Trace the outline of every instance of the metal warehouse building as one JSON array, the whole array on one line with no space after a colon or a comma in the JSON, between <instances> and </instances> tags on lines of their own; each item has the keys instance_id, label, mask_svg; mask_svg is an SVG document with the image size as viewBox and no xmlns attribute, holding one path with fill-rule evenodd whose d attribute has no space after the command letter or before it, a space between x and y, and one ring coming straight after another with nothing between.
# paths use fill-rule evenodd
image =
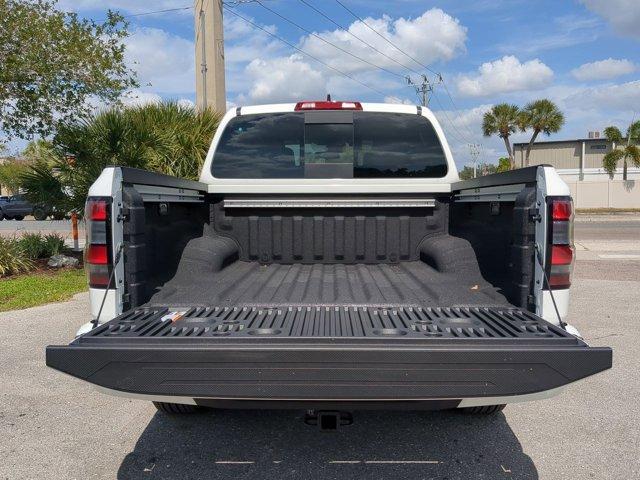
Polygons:
<instances>
[{"instance_id":1,"label":"metal warehouse building","mask_svg":"<svg viewBox=\"0 0 640 480\"><path fill-rule=\"evenodd\" d=\"M546 164L554 166L565 181L570 186L574 200L578 208L640 208L640 169L632 165L628 165L628 182L623 182L622 177L622 162L619 163L619 167L612 181L601 165L605 155L617 146L600 136L598 132L589 132L589 138L567 140L536 142L532 148L529 165ZM525 165L527 143L515 143L514 148L516 167L521 167Z\"/></svg>"}]
</instances>

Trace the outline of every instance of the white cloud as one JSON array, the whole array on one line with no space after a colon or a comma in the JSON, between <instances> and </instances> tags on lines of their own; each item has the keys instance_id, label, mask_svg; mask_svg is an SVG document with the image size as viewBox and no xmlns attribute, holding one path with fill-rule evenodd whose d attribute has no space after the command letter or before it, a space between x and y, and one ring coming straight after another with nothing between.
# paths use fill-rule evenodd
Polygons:
<instances>
[{"instance_id":1,"label":"white cloud","mask_svg":"<svg viewBox=\"0 0 640 480\"><path fill-rule=\"evenodd\" d=\"M582 89L565 98L564 103L571 106L572 109L583 110L595 109L609 112L613 111L628 112L632 112L640 103L640 80L619 84L615 84Z\"/></svg>"},{"instance_id":2,"label":"white cloud","mask_svg":"<svg viewBox=\"0 0 640 480\"><path fill-rule=\"evenodd\" d=\"M327 95L327 80L321 72L315 69L298 54L287 57L281 57L267 60L257 59L251 62L245 70L251 81L251 86L247 93L239 96L238 102L262 103L294 101L322 98Z\"/></svg>"},{"instance_id":3,"label":"white cloud","mask_svg":"<svg viewBox=\"0 0 640 480\"><path fill-rule=\"evenodd\" d=\"M465 49L466 29L458 20L439 9L433 8L414 19L399 18L395 20L386 15L378 19L366 18L365 22L412 57L424 64L430 64L437 61L446 61L452 59ZM395 48L361 22L357 20L348 27L349 32L340 30L318 33L322 38L359 57L385 68L399 70L398 62L415 68L419 68L412 60L398 52ZM300 43L301 48L332 66L348 73L368 71L374 67L342 52L313 36L305 36ZM352 36L349 31L388 56L383 56Z\"/></svg>"},{"instance_id":4,"label":"white cloud","mask_svg":"<svg viewBox=\"0 0 640 480\"><path fill-rule=\"evenodd\" d=\"M463 95L476 97L487 96L503 93L532 90L538 90L544 88L550 84L553 78L553 71L538 59L533 60L522 63L514 56L506 56L495 61L482 64L479 68L477 76L459 76L456 83L458 91Z\"/></svg>"},{"instance_id":5,"label":"white cloud","mask_svg":"<svg viewBox=\"0 0 640 480\"><path fill-rule=\"evenodd\" d=\"M499 46L499 50L506 54L518 54L530 56L536 55L543 51L564 48L595 41L599 36L602 22L598 19L592 17L586 18L581 15L570 14L553 18L552 29L540 35L537 26L530 25L522 30L518 29L518 38L507 37L503 44Z\"/></svg>"},{"instance_id":6,"label":"white cloud","mask_svg":"<svg viewBox=\"0 0 640 480\"><path fill-rule=\"evenodd\" d=\"M635 72L637 68L634 63L626 59L617 59L609 58L604 60L586 63L575 69L571 73L578 81L584 81L610 79Z\"/></svg>"},{"instance_id":7,"label":"white cloud","mask_svg":"<svg viewBox=\"0 0 640 480\"><path fill-rule=\"evenodd\" d=\"M461 132L476 137L482 137L481 124L484 113L491 109L494 105L490 104L482 104L472 108L458 111L452 110L444 111L442 110L433 112L439 119L444 128L448 126L450 127L450 123Z\"/></svg>"},{"instance_id":8,"label":"white cloud","mask_svg":"<svg viewBox=\"0 0 640 480\"><path fill-rule=\"evenodd\" d=\"M121 98L122 105L129 106L140 106L148 104L156 104L161 102L162 98L158 94L150 92L144 92L139 90L136 90L125 93Z\"/></svg>"},{"instance_id":9,"label":"white cloud","mask_svg":"<svg viewBox=\"0 0 640 480\"><path fill-rule=\"evenodd\" d=\"M406 98L402 98L397 96L390 95L392 96L386 96L384 99L384 103L398 104L407 105L414 105L417 103Z\"/></svg>"},{"instance_id":10,"label":"white cloud","mask_svg":"<svg viewBox=\"0 0 640 480\"><path fill-rule=\"evenodd\" d=\"M239 18L229 14L225 19L224 26L225 48L225 60L227 68L232 67L236 64L241 63L249 62L257 58L262 58L269 57L283 50L283 44L278 41L263 31L257 30ZM261 26L269 32L276 33L277 29L274 25Z\"/></svg>"},{"instance_id":11,"label":"white cloud","mask_svg":"<svg viewBox=\"0 0 640 480\"><path fill-rule=\"evenodd\" d=\"M126 48L125 56L127 63L137 72L140 85L144 88L152 87L154 91L167 94L178 93L192 93L195 89L195 49L194 42L157 28L138 28L125 40Z\"/></svg>"},{"instance_id":12,"label":"white cloud","mask_svg":"<svg viewBox=\"0 0 640 480\"><path fill-rule=\"evenodd\" d=\"M442 127L455 159L458 165L462 165L469 161L469 143L478 143L483 145L485 150L487 143L494 143L499 147L499 142L491 142L491 139L485 139L482 134L481 126L484 113L494 106L490 104L482 104L472 108L460 110L438 110L433 112ZM481 157L479 161L484 161Z\"/></svg>"},{"instance_id":13,"label":"white cloud","mask_svg":"<svg viewBox=\"0 0 640 480\"><path fill-rule=\"evenodd\" d=\"M184 98L179 98L176 103L181 107L184 108L194 108L195 104L192 100Z\"/></svg>"},{"instance_id":14,"label":"white cloud","mask_svg":"<svg viewBox=\"0 0 640 480\"><path fill-rule=\"evenodd\" d=\"M615 31L621 34L640 38L640 3L638 0L580 0L588 9L601 16L609 22L610 22Z\"/></svg>"},{"instance_id":15,"label":"white cloud","mask_svg":"<svg viewBox=\"0 0 640 480\"><path fill-rule=\"evenodd\" d=\"M243 22L230 16L225 25L227 72L227 87L234 103L295 101L307 98L324 98L328 92L335 98L356 100L370 93L359 81L376 90L391 93L403 85L401 80L381 71L374 66L358 61L310 35L303 36L298 43L299 47L331 67L327 67L302 54L289 55L291 49L274 40L268 35L249 27ZM386 15L377 19L367 18L366 22L423 64L449 60L465 49L466 30L457 20L438 9L431 9L415 19L393 19ZM390 70L403 71L396 63L373 50L342 29L317 34L335 44L367 60ZM411 60L405 57L361 22L357 21L348 26L349 31L400 63L410 64ZM342 76L332 68L346 73L358 81ZM269 32L277 33L275 26L264 26Z\"/></svg>"}]
</instances>

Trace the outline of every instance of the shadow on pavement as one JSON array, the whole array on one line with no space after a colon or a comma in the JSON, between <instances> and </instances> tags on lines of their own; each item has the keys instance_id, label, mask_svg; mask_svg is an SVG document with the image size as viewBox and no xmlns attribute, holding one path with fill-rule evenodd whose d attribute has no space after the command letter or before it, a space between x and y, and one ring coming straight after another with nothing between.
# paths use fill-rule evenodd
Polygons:
<instances>
[{"instance_id":1,"label":"shadow on pavement","mask_svg":"<svg viewBox=\"0 0 640 480\"><path fill-rule=\"evenodd\" d=\"M387 478L492 479L503 478L538 479L537 471L532 461L523 451L519 442L502 413L492 416L473 416L450 412L355 412L353 425L332 433L324 433L304 424L302 411L261 411L217 410L208 413L182 416L155 415L139 439L134 450L125 457L118 472L118 479L149 478L265 478L275 480L286 478L306 479L311 478Z\"/></svg>"}]
</instances>

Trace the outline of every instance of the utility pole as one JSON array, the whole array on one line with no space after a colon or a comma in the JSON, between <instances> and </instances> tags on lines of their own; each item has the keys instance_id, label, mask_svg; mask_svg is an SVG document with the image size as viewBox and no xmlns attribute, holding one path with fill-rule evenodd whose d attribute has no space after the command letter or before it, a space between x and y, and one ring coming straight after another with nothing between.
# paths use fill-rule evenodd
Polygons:
<instances>
[{"instance_id":1,"label":"utility pole","mask_svg":"<svg viewBox=\"0 0 640 480\"><path fill-rule=\"evenodd\" d=\"M222 0L195 0L194 10L195 14L195 33L196 37L195 48L196 78L196 106L201 109L208 107L212 108L222 113L226 112L225 66L224 55L223 16L223 7Z\"/></svg>"},{"instance_id":2,"label":"utility pole","mask_svg":"<svg viewBox=\"0 0 640 480\"><path fill-rule=\"evenodd\" d=\"M477 176L477 160L480 154L481 144L476 143L470 144L472 143L468 144L470 152L471 157L473 162L474 174L474 178L478 177Z\"/></svg>"},{"instance_id":3,"label":"utility pole","mask_svg":"<svg viewBox=\"0 0 640 480\"><path fill-rule=\"evenodd\" d=\"M442 77L439 73L434 82L430 81L426 74L422 74L420 78L420 83L415 83L410 76L406 77L407 84L415 90L416 94L420 100L422 106L428 107L431 95L434 89L435 84L443 82Z\"/></svg>"}]
</instances>

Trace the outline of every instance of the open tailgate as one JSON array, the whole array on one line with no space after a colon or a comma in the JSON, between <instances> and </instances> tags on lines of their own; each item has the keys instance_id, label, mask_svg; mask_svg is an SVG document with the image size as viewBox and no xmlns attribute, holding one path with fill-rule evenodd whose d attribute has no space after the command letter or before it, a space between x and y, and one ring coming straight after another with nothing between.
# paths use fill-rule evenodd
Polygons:
<instances>
[{"instance_id":1,"label":"open tailgate","mask_svg":"<svg viewBox=\"0 0 640 480\"><path fill-rule=\"evenodd\" d=\"M528 312L517 308L427 308L416 306L241 306L211 308L199 307L187 308L157 307L141 308L128 312L74 340L69 346L47 346L46 361L48 366L105 388L129 393L206 399L367 401L372 400L426 400L523 395L556 388L610 368L612 364L612 349L590 347L580 339Z\"/></svg>"}]
</instances>

